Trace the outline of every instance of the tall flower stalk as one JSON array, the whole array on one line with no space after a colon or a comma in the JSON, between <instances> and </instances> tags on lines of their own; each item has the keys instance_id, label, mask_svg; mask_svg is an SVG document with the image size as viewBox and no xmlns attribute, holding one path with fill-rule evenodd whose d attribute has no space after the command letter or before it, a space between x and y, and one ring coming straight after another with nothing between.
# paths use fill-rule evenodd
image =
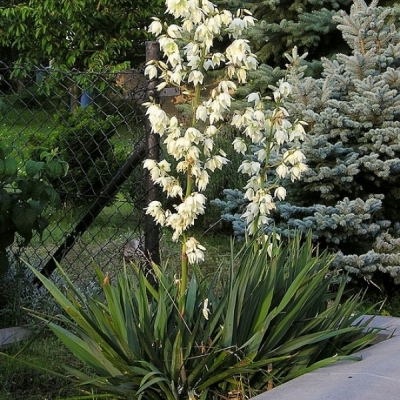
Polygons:
<instances>
[{"instance_id":1,"label":"tall flower stalk","mask_svg":"<svg viewBox=\"0 0 400 400\"><path fill-rule=\"evenodd\" d=\"M180 120L175 116L168 116L156 102L147 103L147 111L153 132L160 135L168 153L177 163L176 171L171 171L171 164L165 160L158 162L154 160L146 160L143 166L149 170L154 182L162 187L168 196L176 201L172 209L164 209L160 202L154 201L148 205L146 212L154 217L160 225L172 228L173 232L172 240L181 242L180 313L184 315L184 294L187 286L188 266L203 260L205 248L192 236L188 232L198 216L205 212L206 199L203 193L209 182L211 174L217 169L221 169L228 161L225 152L215 146L214 139L218 135L230 109L237 82L245 84L248 70L254 70L257 66L256 56L252 54L247 41L239 38L245 28L255 23L248 10L239 10L236 15L226 10L219 11L211 2L204 0L179 1L167 0L167 11L180 21L181 25L167 25L155 18L148 30L158 38L165 61L150 61L146 67L145 72L149 78L158 78L161 82L158 86L158 91L169 85L181 87L190 99L191 109L191 117ZM204 100L201 95L202 89L206 84L205 76L209 70L220 69L222 77L218 84L211 84L210 98ZM227 34L233 40L223 53L212 49L216 38Z\"/></svg>"},{"instance_id":2,"label":"tall flower stalk","mask_svg":"<svg viewBox=\"0 0 400 400\"><path fill-rule=\"evenodd\" d=\"M235 15L226 10L218 10L214 4L207 0L166 0L167 12L173 15L180 24L167 25L155 17L148 30L156 36L164 57L162 61L149 61L144 72L151 79L156 78L160 80L159 91L167 86L179 86L190 100L191 116L180 118L167 115L160 105L151 101L146 103L148 116L154 133L159 134L167 152L177 163L175 172L171 170L171 164L167 161L145 160L144 167L149 171L154 182L162 187L168 196L176 201L171 209L165 209L159 201L152 201L145 210L162 226L169 227L173 230L172 240L181 242L181 265L179 310L183 317L189 265L204 260L204 247L188 233L198 216L205 212L206 199L203 193L209 182L212 173L227 163L226 153L215 146L214 140L228 119L234 94L238 84L246 83L248 71L256 69L258 62L247 41L240 37L248 27L254 25L254 20L249 11L240 8ZM243 137L236 138L233 144L237 151L244 154L251 148L250 143L259 148L255 154L256 160L246 158L238 170L250 176L246 189L246 197L249 201L244 217L249 225L249 234L255 234L268 220L268 215L274 207L274 198L284 199L287 191L277 182L288 174L296 180L306 168L303 162L304 156L298 148L293 148L292 143L303 139L304 133L301 121L292 125L287 119L288 114L281 104L285 97L290 94L291 88L287 82L281 82L274 92L276 109L272 111L265 107L265 99L259 93L253 93L248 96L249 105L243 113L236 112L230 123L244 133ZM218 83L210 83L210 98L202 99L202 89L207 86L206 74L212 70L218 70L221 77ZM229 36L231 42L223 52L214 48L216 37ZM276 181L270 185L270 170L276 167Z\"/></svg>"},{"instance_id":3,"label":"tall flower stalk","mask_svg":"<svg viewBox=\"0 0 400 400\"><path fill-rule=\"evenodd\" d=\"M305 137L304 125L307 125L302 121L296 121L292 124L289 119L289 114L284 107L284 101L291 94L292 88L289 83L281 80L274 89L273 94L275 105L273 110L265 108L266 101L271 101L269 97L262 98L259 93L251 93L247 99L250 105L242 113L238 113L233 117L232 124L245 134L236 138L233 143L235 150L246 157L239 168L240 172L249 176L244 196L249 202L242 217L246 219L248 235L258 235L264 226L269 223L269 216L274 209L276 200L284 200L286 196L286 191L281 182L290 175L292 181L299 179L307 167L304 163L305 157L300 148L300 143Z\"/></svg>"}]
</instances>

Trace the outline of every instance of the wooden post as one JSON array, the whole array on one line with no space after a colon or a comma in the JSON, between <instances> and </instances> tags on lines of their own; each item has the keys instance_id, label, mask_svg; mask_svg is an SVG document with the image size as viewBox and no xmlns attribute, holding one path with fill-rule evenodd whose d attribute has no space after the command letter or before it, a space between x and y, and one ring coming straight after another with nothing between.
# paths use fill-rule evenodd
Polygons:
<instances>
[{"instance_id":1,"label":"wooden post","mask_svg":"<svg viewBox=\"0 0 400 400\"><path fill-rule=\"evenodd\" d=\"M144 235L145 243L145 253L149 260L148 264L145 271L149 280L153 286L157 286L157 283L152 273L152 268L149 263L153 262L156 264L160 264L160 230L158 225L151 216L146 214L145 217L145 230ZM149 120L147 118L146 123L146 140L147 154L145 158L159 161L160 152L159 141L159 136L152 132ZM146 191L146 206L152 202L160 199L160 190L154 183L151 178L150 174L147 170L145 179ZM146 62L160 59L160 50L159 43L155 41L146 41ZM157 84L157 80L154 79L149 81L147 87L147 97L151 98L159 104L159 94L156 88Z\"/></svg>"}]
</instances>

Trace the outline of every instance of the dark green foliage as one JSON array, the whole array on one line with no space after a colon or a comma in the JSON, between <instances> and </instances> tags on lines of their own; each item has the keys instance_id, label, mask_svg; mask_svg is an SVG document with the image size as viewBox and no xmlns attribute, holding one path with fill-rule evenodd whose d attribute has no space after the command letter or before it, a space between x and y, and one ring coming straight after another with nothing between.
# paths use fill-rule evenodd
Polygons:
<instances>
[{"instance_id":1,"label":"dark green foliage","mask_svg":"<svg viewBox=\"0 0 400 400\"><path fill-rule=\"evenodd\" d=\"M33 110L48 110L49 113L54 113L61 102L59 98L52 97L49 92L46 93L43 89L43 85L36 83L31 73L25 77L21 76L19 78L15 75L11 75L10 82L17 83L19 80L24 81L21 89L19 90L15 88L15 96L10 96L8 100L13 103L13 107L20 109ZM11 68L8 69L11 73Z\"/></svg>"},{"instance_id":2,"label":"dark green foliage","mask_svg":"<svg viewBox=\"0 0 400 400\"><path fill-rule=\"evenodd\" d=\"M67 165L64 161L59 160L55 153L41 151L37 160L27 160L24 165L21 153L10 147L0 145L0 274L6 273L8 266L8 261L6 249L13 244L17 234L22 238L25 244L29 243L35 231L41 234L48 225L48 220L45 213L46 207L55 206L59 203L59 196L49 181L66 173Z\"/></svg>"},{"instance_id":3,"label":"dark green foliage","mask_svg":"<svg viewBox=\"0 0 400 400\"><path fill-rule=\"evenodd\" d=\"M78 206L94 199L110 181L118 169L120 163L116 157L113 138L120 120L119 116L106 115L95 107L90 106L85 108L78 108L74 114L68 111L56 115L57 128L52 136L51 142L47 145L58 149L62 158L69 164L69 172L63 177L52 182L64 200Z\"/></svg>"},{"instance_id":4,"label":"dark green foliage","mask_svg":"<svg viewBox=\"0 0 400 400\"><path fill-rule=\"evenodd\" d=\"M346 48L345 43L335 28L335 24L332 18L339 9L348 10L352 0L302 0L292 1L288 0L244 1L237 1L221 0L216 3L231 9L238 7L244 7L250 10L258 21L248 35L253 50L258 55L260 62L269 65L284 68L286 61L284 57L284 53L296 46L303 52L309 52L309 60L318 60L322 56L330 56Z\"/></svg>"},{"instance_id":5,"label":"dark green foliage","mask_svg":"<svg viewBox=\"0 0 400 400\"><path fill-rule=\"evenodd\" d=\"M104 70L105 66L114 65L127 60L133 60L138 56L143 58L144 50L144 42L147 36L145 29L149 24L151 16L160 13L161 0L143 0L139 2L133 2L129 0L76 0L72 2L67 2L59 0L31 0L25 3L17 2L6 3L0 10L0 29L2 33L0 40L0 45L11 49L14 53L13 61L17 60L20 65L27 63L46 64L52 59L53 66L68 70L75 68L82 70Z\"/></svg>"},{"instance_id":6,"label":"dark green foliage","mask_svg":"<svg viewBox=\"0 0 400 400\"><path fill-rule=\"evenodd\" d=\"M194 274L185 294L185 313L181 316L177 307L179 296L179 285L171 274L154 266L159 288L154 290L141 271L134 274L129 265L114 283L96 267L98 280L104 291L99 297L86 297L65 277L68 286L66 296L50 281L31 268L67 314L49 323L51 329L76 357L93 370L94 377L75 368L68 368L68 372L89 393L92 387L115 398L131 399L140 395L145 399L185 399L195 395L203 399L218 399L232 391L249 398L265 389L269 381L275 385L314 369L344 359L355 359L346 356L370 344L377 334L366 327L369 321L360 322L359 316L369 310L362 309L359 294L344 300L345 278L341 279L333 292L332 283L338 278L328 270L333 258L327 253L319 254L317 249L313 248L310 236L304 241L298 234L286 245L280 244L273 234L261 249L256 243L247 243L232 262L228 278L215 290L218 279L202 281ZM234 272L235 263L239 268ZM272 371L267 370L272 363Z\"/></svg>"},{"instance_id":7,"label":"dark green foliage","mask_svg":"<svg viewBox=\"0 0 400 400\"><path fill-rule=\"evenodd\" d=\"M335 29L335 24L332 18L339 9L348 10L351 3L351 0L327 1L323 0L317 1L300 0L296 1L281 0L276 2L266 1L255 4L253 8L255 17L261 20L253 37L261 62L277 64L284 68L285 59L282 54L296 46L303 52L308 52L311 60L318 59L322 56L330 56L346 48L342 39Z\"/></svg>"},{"instance_id":8,"label":"dark green foliage","mask_svg":"<svg viewBox=\"0 0 400 400\"><path fill-rule=\"evenodd\" d=\"M0 116L1 116L5 115L8 109L8 105L4 102L1 99L0 101Z\"/></svg>"},{"instance_id":9,"label":"dark green foliage","mask_svg":"<svg viewBox=\"0 0 400 400\"><path fill-rule=\"evenodd\" d=\"M365 302L365 304L373 305L374 304L378 305L376 313L382 316L400 317L400 295L394 287L391 295L385 295L384 293L376 291L369 294Z\"/></svg>"},{"instance_id":10,"label":"dark green foliage","mask_svg":"<svg viewBox=\"0 0 400 400\"><path fill-rule=\"evenodd\" d=\"M10 327L23 326L35 322L33 318L23 307L30 309L34 308L39 309L49 314L60 312L60 309L56 307L54 300L48 296L45 290L32 283L34 276L26 266L15 256L10 258L9 266L5 274L1 274L0 287L0 329Z\"/></svg>"}]
</instances>

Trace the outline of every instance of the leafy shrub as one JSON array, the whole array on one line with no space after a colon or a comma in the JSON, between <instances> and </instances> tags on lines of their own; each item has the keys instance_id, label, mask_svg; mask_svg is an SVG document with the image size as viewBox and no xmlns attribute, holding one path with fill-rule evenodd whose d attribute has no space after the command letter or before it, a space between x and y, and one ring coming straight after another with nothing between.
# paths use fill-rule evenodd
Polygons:
<instances>
[{"instance_id":1,"label":"leafy shrub","mask_svg":"<svg viewBox=\"0 0 400 400\"><path fill-rule=\"evenodd\" d=\"M32 239L34 230L41 235L49 223L44 211L49 207L53 207L59 205L59 196L49 180L63 175L67 169L67 164L59 159L54 152L42 151L39 155L38 160L27 160L25 164L21 154L17 149L0 144L0 274L4 274L8 267L8 258L5 250L13 244L17 234L22 238L25 245Z\"/></svg>"},{"instance_id":2,"label":"leafy shrub","mask_svg":"<svg viewBox=\"0 0 400 400\"><path fill-rule=\"evenodd\" d=\"M9 264L9 268L0 281L0 328L37 323L37 319L28 313L27 309L33 310L48 315L55 315L62 312L61 308L54 299L54 298L48 295L48 291L42 286L33 284L34 279L34 275L26 266L23 262L15 257L11 257ZM86 296L93 296L99 293L99 287L94 281L90 281L80 288ZM52 279L57 285L61 287L66 285L65 281L62 276L55 271L52 275Z\"/></svg>"},{"instance_id":3,"label":"leafy shrub","mask_svg":"<svg viewBox=\"0 0 400 400\"><path fill-rule=\"evenodd\" d=\"M0 116L1 116L5 115L8 109L8 105L3 101L0 98Z\"/></svg>"},{"instance_id":4,"label":"leafy shrub","mask_svg":"<svg viewBox=\"0 0 400 400\"><path fill-rule=\"evenodd\" d=\"M9 263L9 267L7 271L2 277L0 284L0 327L6 327L22 325L32 322L32 316L29 316L22 308L24 307L41 311L51 315L55 314L56 310L60 311L60 309L51 297L49 297L45 289L36 285L32 284L34 276L26 267L16 260L13 257Z\"/></svg>"},{"instance_id":5,"label":"leafy shrub","mask_svg":"<svg viewBox=\"0 0 400 400\"><path fill-rule=\"evenodd\" d=\"M41 90L40 86L35 83L26 87L21 91L17 92L13 103L16 107L33 110L45 109L54 110L54 105L50 100L48 95Z\"/></svg>"},{"instance_id":6,"label":"leafy shrub","mask_svg":"<svg viewBox=\"0 0 400 400\"><path fill-rule=\"evenodd\" d=\"M105 115L93 106L80 108L74 113L68 112L56 114L56 121L58 125L51 142L47 145L52 148L58 148L61 156L69 165L69 173L60 179L54 180L53 184L63 198L78 206L92 200L97 196L114 175L118 168L118 163L115 153L112 138L120 121L118 116Z\"/></svg>"},{"instance_id":7,"label":"leafy shrub","mask_svg":"<svg viewBox=\"0 0 400 400\"><path fill-rule=\"evenodd\" d=\"M345 279L341 279L336 291L332 290L332 281L337 278L328 270L333 258L327 253L320 254L312 247L310 235L304 244L298 234L287 245L279 244L275 236L271 236L261 249L253 243L246 243L237 258L233 259L228 278L215 290L219 280L200 281L195 273L185 293L185 314L181 315L177 306L180 300L179 285L171 274L154 266L158 281L158 289L153 288L142 272L135 268L136 275L127 266L114 283L96 267L96 272L103 291L103 297L87 297L77 289L59 267L68 285L66 296L49 280L32 269L67 314L48 325L72 353L94 371L94 377L69 367L67 372L85 387L95 387L102 392L123 399L141 397L145 399L218 399L234 392L237 398L250 397L273 385L279 384L318 367L333 363L366 346L374 340L377 331L366 328L369 321L356 322L365 311L360 304L360 295L355 295L344 301ZM236 262L239 268L234 272Z\"/></svg>"}]
</instances>

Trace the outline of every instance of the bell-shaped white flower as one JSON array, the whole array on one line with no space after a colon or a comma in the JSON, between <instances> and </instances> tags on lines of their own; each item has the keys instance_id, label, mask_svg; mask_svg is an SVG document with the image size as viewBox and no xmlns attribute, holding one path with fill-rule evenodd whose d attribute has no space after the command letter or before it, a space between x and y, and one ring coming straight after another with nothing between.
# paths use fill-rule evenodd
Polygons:
<instances>
[{"instance_id":1,"label":"bell-shaped white flower","mask_svg":"<svg viewBox=\"0 0 400 400\"><path fill-rule=\"evenodd\" d=\"M224 62L225 60L225 56L221 53L214 53L212 56L212 61L214 66L219 66L223 60Z\"/></svg>"},{"instance_id":2,"label":"bell-shaped white flower","mask_svg":"<svg viewBox=\"0 0 400 400\"><path fill-rule=\"evenodd\" d=\"M283 155L283 161L292 165L296 164L298 161L296 156L295 155L293 150L287 150Z\"/></svg>"},{"instance_id":3,"label":"bell-shaped white flower","mask_svg":"<svg viewBox=\"0 0 400 400\"><path fill-rule=\"evenodd\" d=\"M221 21L224 25L229 26L229 25L233 19L233 17L232 13L228 10L223 10L220 12L221 20Z\"/></svg>"},{"instance_id":4,"label":"bell-shaped white flower","mask_svg":"<svg viewBox=\"0 0 400 400\"><path fill-rule=\"evenodd\" d=\"M228 159L220 155L215 155L206 161L204 165L205 167L206 168L213 172L216 170L214 169L221 169L223 165L227 164L228 163Z\"/></svg>"},{"instance_id":5,"label":"bell-shaped white flower","mask_svg":"<svg viewBox=\"0 0 400 400\"><path fill-rule=\"evenodd\" d=\"M194 70L192 71L191 71L188 78L188 83L193 82L193 85L202 84L204 79L204 75L199 71L198 70Z\"/></svg>"},{"instance_id":6,"label":"bell-shaped white flower","mask_svg":"<svg viewBox=\"0 0 400 400\"><path fill-rule=\"evenodd\" d=\"M279 83L279 92L281 93L282 97L286 97L290 95L292 91L292 85L286 81L280 80Z\"/></svg>"},{"instance_id":7,"label":"bell-shaped white flower","mask_svg":"<svg viewBox=\"0 0 400 400\"><path fill-rule=\"evenodd\" d=\"M152 216L156 222L162 226L164 226L166 217L164 211L160 202L158 201L152 201L145 210L146 210L146 214L148 214Z\"/></svg>"},{"instance_id":8,"label":"bell-shaped white flower","mask_svg":"<svg viewBox=\"0 0 400 400\"><path fill-rule=\"evenodd\" d=\"M256 70L258 65L258 62L255 56L256 55L250 55L244 60L244 63L245 67L249 70Z\"/></svg>"},{"instance_id":9,"label":"bell-shaped white flower","mask_svg":"<svg viewBox=\"0 0 400 400\"><path fill-rule=\"evenodd\" d=\"M203 169L200 174L200 175L196 177L196 182L195 182L197 187L200 191L204 191L206 189L209 182L209 176L208 172L204 169Z\"/></svg>"},{"instance_id":10,"label":"bell-shaped white flower","mask_svg":"<svg viewBox=\"0 0 400 400\"><path fill-rule=\"evenodd\" d=\"M282 163L276 168L276 172L279 178L284 179L288 173L289 172L289 168L283 163Z\"/></svg>"},{"instance_id":11,"label":"bell-shaped white flower","mask_svg":"<svg viewBox=\"0 0 400 400\"><path fill-rule=\"evenodd\" d=\"M234 64L241 66L246 57L247 54L250 53L250 47L248 43L248 40L241 39L237 39L229 45L225 53L227 58Z\"/></svg>"},{"instance_id":12,"label":"bell-shaped white flower","mask_svg":"<svg viewBox=\"0 0 400 400\"><path fill-rule=\"evenodd\" d=\"M211 153L214 147L214 141L210 138L208 138L206 137L203 142L203 152L206 157L210 157L211 155Z\"/></svg>"},{"instance_id":13,"label":"bell-shaped white flower","mask_svg":"<svg viewBox=\"0 0 400 400\"><path fill-rule=\"evenodd\" d=\"M210 14L215 12L215 6L211 1L207 0L202 0L201 3L201 7L202 9L206 14Z\"/></svg>"},{"instance_id":14,"label":"bell-shaped white flower","mask_svg":"<svg viewBox=\"0 0 400 400\"><path fill-rule=\"evenodd\" d=\"M184 73L181 65L176 65L173 71L169 76L171 82L176 84L179 85L181 84L182 80L184 77Z\"/></svg>"},{"instance_id":15,"label":"bell-shaped white flower","mask_svg":"<svg viewBox=\"0 0 400 400\"><path fill-rule=\"evenodd\" d=\"M245 142L242 138L238 137L233 141L234 150L239 153L243 154L247 151L247 147Z\"/></svg>"},{"instance_id":16,"label":"bell-shaped white flower","mask_svg":"<svg viewBox=\"0 0 400 400\"><path fill-rule=\"evenodd\" d=\"M195 25L193 21L190 19L185 19L182 25L182 30L189 33L193 31Z\"/></svg>"},{"instance_id":17,"label":"bell-shaped white flower","mask_svg":"<svg viewBox=\"0 0 400 400\"><path fill-rule=\"evenodd\" d=\"M304 125L308 125L304 121L300 121L294 124L294 128L291 132L290 136L290 140L292 141L296 139L303 140L305 139L305 132Z\"/></svg>"},{"instance_id":18,"label":"bell-shaped white flower","mask_svg":"<svg viewBox=\"0 0 400 400\"><path fill-rule=\"evenodd\" d=\"M208 59L204 61L203 66L204 70L207 71L214 68L214 64L212 60L210 59Z\"/></svg>"},{"instance_id":19,"label":"bell-shaped white flower","mask_svg":"<svg viewBox=\"0 0 400 400\"><path fill-rule=\"evenodd\" d=\"M147 65L145 69L144 74L148 76L150 80L156 78L157 78L157 73L158 71L155 65L153 64L149 64L151 65Z\"/></svg>"},{"instance_id":20,"label":"bell-shaped white flower","mask_svg":"<svg viewBox=\"0 0 400 400\"><path fill-rule=\"evenodd\" d=\"M208 116L207 107L203 105L199 105L197 109L196 110L196 118L197 120L201 120L205 122L207 120Z\"/></svg>"},{"instance_id":21,"label":"bell-shaped white flower","mask_svg":"<svg viewBox=\"0 0 400 400\"><path fill-rule=\"evenodd\" d=\"M186 0L166 0L166 5L167 9L166 11L171 14L176 18L182 17L186 17L189 15L190 11L190 2Z\"/></svg>"},{"instance_id":22,"label":"bell-shaped white flower","mask_svg":"<svg viewBox=\"0 0 400 400\"><path fill-rule=\"evenodd\" d=\"M250 160L245 160L240 166L238 170L238 171L243 173L244 174L252 175L256 175L259 173L261 166L259 162L249 161Z\"/></svg>"},{"instance_id":23,"label":"bell-shaped white flower","mask_svg":"<svg viewBox=\"0 0 400 400\"><path fill-rule=\"evenodd\" d=\"M197 55L192 55L194 56L187 56L188 63L187 64L188 67L191 67L192 70L194 70L198 69L201 63L201 57Z\"/></svg>"},{"instance_id":24,"label":"bell-shaped white flower","mask_svg":"<svg viewBox=\"0 0 400 400\"><path fill-rule=\"evenodd\" d=\"M213 36L219 36L221 32L221 21L218 15L215 15L215 16L207 18L205 22L206 28L207 26L208 31L210 31Z\"/></svg>"},{"instance_id":25,"label":"bell-shaped white flower","mask_svg":"<svg viewBox=\"0 0 400 400\"><path fill-rule=\"evenodd\" d=\"M229 26L227 30L234 39L236 39L240 37L247 28L248 24L249 22L251 22L241 18L234 18L229 25ZM254 25L254 21L251 21L253 25Z\"/></svg>"},{"instance_id":26,"label":"bell-shaped white flower","mask_svg":"<svg viewBox=\"0 0 400 400\"><path fill-rule=\"evenodd\" d=\"M201 52L201 49L199 44L195 42L191 42L184 46L184 54L188 57L192 57L194 56L199 57ZM189 58L188 59L189 61Z\"/></svg>"},{"instance_id":27,"label":"bell-shaped white flower","mask_svg":"<svg viewBox=\"0 0 400 400\"><path fill-rule=\"evenodd\" d=\"M161 109L159 105L155 104L151 104L147 109L146 113L149 117L149 119L152 129L153 132L158 134L163 135L166 130L166 129L169 124L169 119L167 115L164 110Z\"/></svg>"},{"instance_id":28,"label":"bell-shaped white flower","mask_svg":"<svg viewBox=\"0 0 400 400\"><path fill-rule=\"evenodd\" d=\"M246 98L249 103L255 102L257 104L261 99L260 93L256 92L252 92L254 93L250 93Z\"/></svg>"},{"instance_id":29,"label":"bell-shaped white flower","mask_svg":"<svg viewBox=\"0 0 400 400\"><path fill-rule=\"evenodd\" d=\"M309 168L303 163L298 163L292 167L290 171L291 179L293 181L297 179L300 179L302 173L306 171Z\"/></svg>"},{"instance_id":30,"label":"bell-shaped white flower","mask_svg":"<svg viewBox=\"0 0 400 400\"><path fill-rule=\"evenodd\" d=\"M188 260L190 264L194 264L204 260L204 255L205 247L200 244L194 237L189 237L185 243L186 247L186 254L188 258ZM205 308L207 308L208 302L208 300L206 306Z\"/></svg>"},{"instance_id":31,"label":"bell-shaped white flower","mask_svg":"<svg viewBox=\"0 0 400 400\"><path fill-rule=\"evenodd\" d=\"M285 188L280 186L281 187L276 188L274 193L274 197L277 197L278 199L283 201L286 197L286 190Z\"/></svg>"},{"instance_id":32,"label":"bell-shaped white flower","mask_svg":"<svg viewBox=\"0 0 400 400\"><path fill-rule=\"evenodd\" d=\"M213 125L208 125L210 126L207 126L204 132L205 137L210 138L214 136L218 133L218 129L217 127Z\"/></svg>"},{"instance_id":33,"label":"bell-shaped white flower","mask_svg":"<svg viewBox=\"0 0 400 400\"><path fill-rule=\"evenodd\" d=\"M236 72L237 78L239 83L246 83L247 77L247 72L246 68L242 67L241 67L236 70Z\"/></svg>"},{"instance_id":34,"label":"bell-shaped white flower","mask_svg":"<svg viewBox=\"0 0 400 400\"><path fill-rule=\"evenodd\" d=\"M288 141L289 140L289 136L287 131L283 129L276 129L274 135L275 139L278 145L280 145Z\"/></svg>"},{"instance_id":35,"label":"bell-shaped white flower","mask_svg":"<svg viewBox=\"0 0 400 400\"><path fill-rule=\"evenodd\" d=\"M156 18L153 18L153 22L150 25L148 29L149 32L157 36L159 36L162 32L162 24L160 20Z\"/></svg>"},{"instance_id":36,"label":"bell-shaped white flower","mask_svg":"<svg viewBox=\"0 0 400 400\"><path fill-rule=\"evenodd\" d=\"M167 29L167 33L169 36L170 37L174 39L183 37L182 36L181 33L182 28L177 25L174 24L170 25L169 25Z\"/></svg>"},{"instance_id":37,"label":"bell-shaped white flower","mask_svg":"<svg viewBox=\"0 0 400 400\"><path fill-rule=\"evenodd\" d=\"M177 213L171 213L167 214L166 212L166 215L165 226L170 226L173 230L172 240L175 241L179 240L179 239L182 234L182 233L186 228L185 222L182 216Z\"/></svg>"}]
</instances>

